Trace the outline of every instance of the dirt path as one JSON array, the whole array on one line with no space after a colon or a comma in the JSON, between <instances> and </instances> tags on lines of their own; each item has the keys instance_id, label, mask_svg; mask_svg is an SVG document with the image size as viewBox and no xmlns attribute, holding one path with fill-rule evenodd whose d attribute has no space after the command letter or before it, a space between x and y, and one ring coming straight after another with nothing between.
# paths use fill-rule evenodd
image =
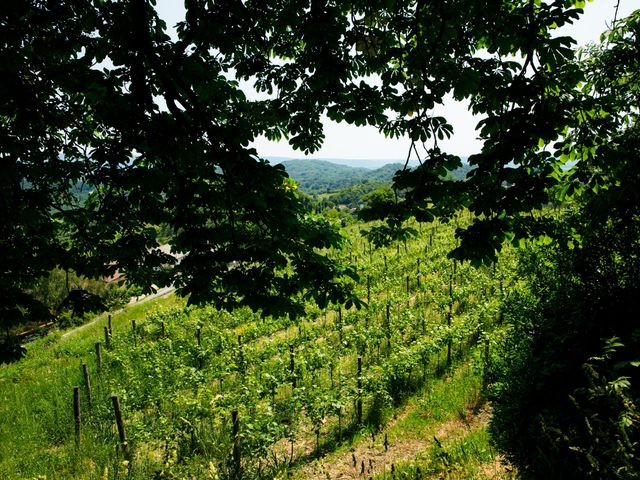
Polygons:
<instances>
[{"instance_id":1,"label":"dirt path","mask_svg":"<svg viewBox=\"0 0 640 480\"><path fill-rule=\"evenodd\" d=\"M406 438L395 441L389 441L386 451L384 445L384 432L376 436L374 442L370 438L364 439L347 452L318 459L303 466L297 473L298 478L327 480L360 479L379 474L390 469L391 465L411 460L421 453L426 451L434 442L434 436L441 442L453 436L460 436L471 429L480 427L487 424L491 413L484 407L475 413L469 409L465 418L451 420L438 425L436 431L425 431L422 438ZM385 430L389 430L408 416L415 407L409 406L399 414L397 418L388 425Z\"/></svg>"},{"instance_id":2,"label":"dirt path","mask_svg":"<svg viewBox=\"0 0 640 480\"><path fill-rule=\"evenodd\" d=\"M117 313L127 308L128 306L141 304L146 302L169 294L175 290L175 287L165 287L160 289L156 293L149 295L138 297L132 298L129 302L124 308L115 311L112 313ZM70 336L87 327L97 322L101 319L104 318L104 314L102 314L97 316L89 322L68 331L61 335L61 338L66 338L64 337Z\"/></svg>"}]
</instances>

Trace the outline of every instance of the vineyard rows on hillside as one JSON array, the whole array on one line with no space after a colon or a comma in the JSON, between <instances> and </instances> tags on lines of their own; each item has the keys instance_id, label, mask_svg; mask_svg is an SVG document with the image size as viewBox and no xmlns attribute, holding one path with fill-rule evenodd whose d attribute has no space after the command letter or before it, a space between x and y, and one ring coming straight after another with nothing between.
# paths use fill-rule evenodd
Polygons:
<instances>
[{"instance_id":1,"label":"vineyard rows on hillside","mask_svg":"<svg viewBox=\"0 0 640 480\"><path fill-rule=\"evenodd\" d=\"M38 437L27 442L2 442L0 472L3 478L269 478L285 475L307 476L306 466L316 459L333 454L367 435L388 449L385 427L426 385L453 373L459 364L481 376L491 357L492 339L501 334L500 310L503 297L514 285L513 260L508 249L497 264L476 268L450 260L446 255L455 244L455 223L469 221L465 213L450 224L415 225L421 234L405 243L375 250L361 235L362 223L347 228L349 243L345 250L325 252L358 269L357 295L367 306L358 310L335 305L325 309L309 304L306 318L265 318L246 309L226 313L210 307L186 307L183 300L174 299L138 318L113 319L111 335L105 318L79 350L67 350L53 337L45 347L56 358L70 359L63 374L30 378L48 393L25 404L17 382L23 372L19 365L0 373L1 415L14 421L3 424L2 438L9 438L20 425L29 424ZM81 419L74 429L72 386L79 386ZM125 432L117 433L112 395L117 395ZM365 476L364 460L353 469ZM48 368L45 360L38 367L41 373Z\"/></svg>"}]
</instances>

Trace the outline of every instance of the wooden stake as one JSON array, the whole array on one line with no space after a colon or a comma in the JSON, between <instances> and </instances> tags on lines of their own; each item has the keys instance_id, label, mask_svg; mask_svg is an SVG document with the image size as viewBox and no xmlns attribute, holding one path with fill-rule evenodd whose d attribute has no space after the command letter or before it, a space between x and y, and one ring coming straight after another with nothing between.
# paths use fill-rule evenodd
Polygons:
<instances>
[{"instance_id":1,"label":"wooden stake","mask_svg":"<svg viewBox=\"0 0 640 480\"><path fill-rule=\"evenodd\" d=\"M76 386L73 389L73 410L74 414L75 436L75 444L77 448L80 445L81 435L81 424L80 401L80 387Z\"/></svg>"},{"instance_id":2,"label":"wooden stake","mask_svg":"<svg viewBox=\"0 0 640 480\"><path fill-rule=\"evenodd\" d=\"M489 353L490 355L490 343L489 338L485 338L484 347L484 357L483 380L483 387L486 388L488 384L488 371L490 358Z\"/></svg>"},{"instance_id":3,"label":"wooden stake","mask_svg":"<svg viewBox=\"0 0 640 480\"><path fill-rule=\"evenodd\" d=\"M102 371L102 353L101 342L96 342L95 345L96 356L97 362L97 367L98 371Z\"/></svg>"},{"instance_id":4,"label":"wooden stake","mask_svg":"<svg viewBox=\"0 0 640 480\"><path fill-rule=\"evenodd\" d=\"M108 316L108 331L110 336L114 335L113 334L112 323L112 316L110 313Z\"/></svg>"},{"instance_id":5,"label":"wooden stake","mask_svg":"<svg viewBox=\"0 0 640 480\"><path fill-rule=\"evenodd\" d=\"M362 357L359 356L357 359L357 393L356 412L358 426L362 424Z\"/></svg>"},{"instance_id":6,"label":"wooden stake","mask_svg":"<svg viewBox=\"0 0 640 480\"><path fill-rule=\"evenodd\" d=\"M239 431L239 424L238 411L233 409L232 414L232 433L233 447L232 454L235 478L240 478L241 460L240 444Z\"/></svg>"},{"instance_id":7,"label":"wooden stake","mask_svg":"<svg viewBox=\"0 0 640 480\"><path fill-rule=\"evenodd\" d=\"M289 348L290 348L290 370L291 382L292 388L296 389L297 383L296 385L295 364L295 357L294 346L292 343Z\"/></svg>"},{"instance_id":8,"label":"wooden stake","mask_svg":"<svg viewBox=\"0 0 640 480\"><path fill-rule=\"evenodd\" d=\"M386 333L385 331L387 340L389 340L391 332L390 331L390 304L387 303L386 308Z\"/></svg>"},{"instance_id":9,"label":"wooden stake","mask_svg":"<svg viewBox=\"0 0 640 480\"><path fill-rule=\"evenodd\" d=\"M108 349L110 349L111 343L110 345L110 340L111 336L109 332L109 330L107 326L105 326L104 329L105 347Z\"/></svg>"},{"instance_id":10,"label":"wooden stake","mask_svg":"<svg viewBox=\"0 0 640 480\"><path fill-rule=\"evenodd\" d=\"M115 394L111 396L117 428L120 441L123 451L126 455L128 452L128 446L126 434L121 412L120 404L118 396Z\"/></svg>"},{"instance_id":11,"label":"wooden stake","mask_svg":"<svg viewBox=\"0 0 640 480\"><path fill-rule=\"evenodd\" d=\"M86 390L87 402L89 407L93 406L92 405L92 392L88 367L86 363L82 363L82 368L83 374Z\"/></svg>"}]
</instances>

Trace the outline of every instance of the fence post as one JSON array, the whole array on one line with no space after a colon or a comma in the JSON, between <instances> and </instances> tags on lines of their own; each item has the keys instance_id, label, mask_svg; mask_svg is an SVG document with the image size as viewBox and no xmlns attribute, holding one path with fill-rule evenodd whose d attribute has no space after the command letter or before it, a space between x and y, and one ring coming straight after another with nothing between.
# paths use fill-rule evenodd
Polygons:
<instances>
[{"instance_id":1,"label":"fence post","mask_svg":"<svg viewBox=\"0 0 640 480\"><path fill-rule=\"evenodd\" d=\"M111 335L107 326L105 326L104 329L105 347L108 349L110 349L111 345L110 341L111 337Z\"/></svg>"},{"instance_id":2,"label":"fence post","mask_svg":"<svg viewBox=\"0 0 640 480\"><path fill-rule=\"evenodd\" d=\"M450 298L449 309L447 315L447 324L450 328L452 323L453 305L453 275L450 279L449 290ZM451 367L452 359L452 344L451 331L449 327L447 347L447 368Z\"/></svg>"},{"instance_id":3,"label":"fence post","mask_svg":"<svg viewBox=\"0 0 640 480\"><path fill-rule=\"evenodd\" d=\"M80 399L80 388L76 385L73 389L73 409L74 415L75 437L75 444L77 448L80 444L81 426Z\"/></svg>"},{"instance_id":4,"label":"fence post","mask_svg":"<svg viewBox=\"0 0 640 480\"><path fill-rule=\"evenodd\" d=\"M488 372L490 357L490 341L487 336L484 343L484 357L483 380L483 388L486 388L488 385Z\"/></svg>"},{"instance_id":5,"label":"fence post","mask_svg":"<svg viewBox=\"0 0 640 480\"><path fill-rule=\"evenodd\" d=\"M290 351L290 368L289 366L291 379L292 388L294 388L295 389L297 385L295 371L295 359L294 346L292 343L289 347Z\"/></svg>"},{"instance_id":6,"label":"fence post","mask_svg":"<svg viewBox=\"0 0 640 480\"><path fill-rule=\"evenodd\" d=\"M108 316L108 332L111 337L113 335L112 322L112 316L110 313Z\"/></svg>"},{"instance_id":7,"label":"fence post","mask_svg":"<svg viewBox=\"0 0 640 480\"><path fill-rule=\"evenodd\" d=\"M121 412L120 404L119 400L118 395L115 394L111 396L117 428L119 437L122 447L124 453L128 455L128 447L126 434Z\"/></svg>"},{"instance_id":8,"label":"fence post","mask_svg":"<svg viewBox=\"0 0 640 480\"><path fill-rule=\"evenodd\" d=\"M234 473L236 479L240 478L241 468L241 454L240 449L239 428L239 424L238 411L233 409L232 414L232 426L233 448L232 454L233 460Z\"/></svg>"},{"instance_id":9,"label":"fence post","mask_svg":"<svg viewBox=\"0 0 640 480\"><path fill-rule=\"evenodd\" d=\"M362 357L359 356L357 359L357 401L356 406L357 422L358 426L362 424Z\"/></svg>"},{"instance_id":10,"label":"fence post","mask_svg":"<svg viewBox=\"0 0 640 480\"><path fill-rule=\"evenodd\" d=\"M92 392L91 388L90 377L88 367L86 363L82 363L82 368L85 385L86 389L86 393L88 405L90 408L92 405Z\"/></svg>"},{"instance_id":11,"label":"fence post","mask_svg":"<svg viewBox=\"0 0 640 480\"><path fill-rule=\"evenodd\" d=\"M386 308L386 317L385 334L387 341L387 346L390 347L391 341L391 335L390 314L390 305L391 304L387 303Z\"/></svg>"},{"instance_id":12,"label":"fence post","mask_svg":"<svg viewBox=\"0 0 640 480\"><path fill-rule=\"evenodd\" d=\"M101 342L97 342L95 343L95 347L97 362L97 367L98 371L102 371L102 355Z\"/></svg>"}]
</instances>

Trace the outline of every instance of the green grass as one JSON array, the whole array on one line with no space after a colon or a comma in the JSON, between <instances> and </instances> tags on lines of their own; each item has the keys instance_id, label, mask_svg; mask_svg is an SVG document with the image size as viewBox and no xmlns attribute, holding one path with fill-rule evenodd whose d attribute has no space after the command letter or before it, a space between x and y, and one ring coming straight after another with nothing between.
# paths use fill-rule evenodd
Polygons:
<instances>
[{"instance_id":1,"label":"green grass","mask_svg":"<svg viewBox=\"0 0 640 480\"><path fill-rule=\"evenodd\" d=\"M95 342L104 340L103 329L106 324L107 314L102 314L97 321L63 338L59 331L26 345L28 355L20 362L0 366L0 478L34 478L41 474L51 478L86 478L86 472L94 470L85 459L85 452L91 452L93 464L108 464L112 451L111 431L106 435L84 435L82 439L82 451L77 451L74 444L73 401L73 386L82 385L81 363L86 362L95 368ZM113 315L112 322L115 332L131 328L131 320L143 317L153 311L183 302L176 297L171 295L153 301L131 306ZM95 377L93 381L94 396L107 395L99 378ZM43 445L48 445L47 451L41 451Z\"/></svg>"}]
</instances>

